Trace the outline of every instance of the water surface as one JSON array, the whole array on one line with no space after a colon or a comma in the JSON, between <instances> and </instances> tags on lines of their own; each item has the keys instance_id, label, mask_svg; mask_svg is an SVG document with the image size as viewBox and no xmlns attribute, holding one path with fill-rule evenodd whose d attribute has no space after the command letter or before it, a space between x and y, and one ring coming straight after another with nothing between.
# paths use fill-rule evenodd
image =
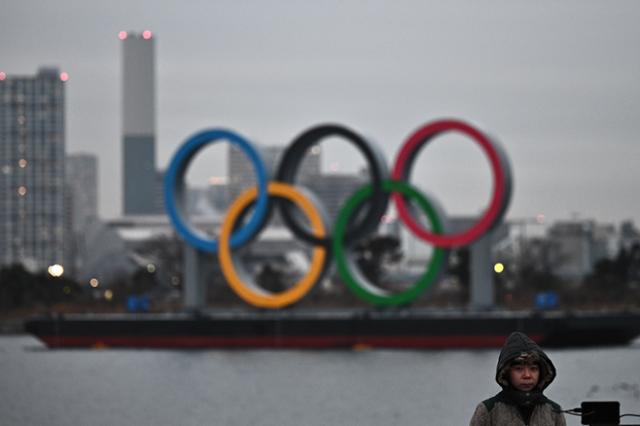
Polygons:
<instances>
[{"instance_id":1,"label":"water surface","mask_svg":"<svg viewBox=\"0 0 640 426\"><path fill-rule=\"evenodd\" d=\"M494 377L498 350L203 350L48 350L31 336L1 336L0 341L0 425L272 425L276 426L325 425L467 425L477 402L498 392ZM621 402L622 412L640 413L640 342L628 347L576 350L548 350L560 374L546 394L566 408L578 407L583 400L616 400ZM568 425L580 425L580 417L567 417ZM640 424L640 419L624 418L622 424Z\"/></svg>"}]
</instances>

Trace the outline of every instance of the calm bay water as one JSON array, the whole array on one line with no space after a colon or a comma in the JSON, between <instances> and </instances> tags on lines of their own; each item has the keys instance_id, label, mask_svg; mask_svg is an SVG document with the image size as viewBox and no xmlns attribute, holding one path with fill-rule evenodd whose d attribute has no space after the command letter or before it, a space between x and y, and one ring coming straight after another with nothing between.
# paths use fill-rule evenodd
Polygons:
<instances>
[{"instance_id":1,"label":"calm bay water","mask_svg":"<svg viewBox=\"0 0 640 426\"><path fill-rule=\"evenodd\" d=\"M497 392L498 388L493 379L498 350L456 350L434 351L374 350L359 351L231 350L177 351L173 350L48 350L31 336L1 336L0 341L0 425L275 425L282 426L315 425L431 425L435 426L466 425L477 403ZM560 374L546 394L566 408L578 407L583 400L616 400L621 402L621 412L640 413L640 341L629 347L576 350L548 350ZM568 416L568 425L580 425L580 418ZM640 423L640 419L624 418L623 423Z\"/></svg>"}]
</instances>

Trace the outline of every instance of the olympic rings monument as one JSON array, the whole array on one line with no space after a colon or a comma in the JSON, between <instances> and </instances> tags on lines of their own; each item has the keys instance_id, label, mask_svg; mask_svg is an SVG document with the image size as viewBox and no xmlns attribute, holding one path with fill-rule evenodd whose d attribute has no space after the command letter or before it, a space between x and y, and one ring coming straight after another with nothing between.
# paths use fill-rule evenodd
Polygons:
<instances>
[{"instance_id":1,"label":"olympic rings monument","mask_svg":"<svg viewBox=\"0 0 640 426\"><path fill-rule=\"evenodd\" d=\"M493 308L493 292L490 250L494 238L499 239L507 227L501 224L510 201L512 185L510 165L507 156L494 137L463 121L447 119L431 122L419 128L401 146L390 169L377 146L344 126L332 124L319 125L302 132L285 150L272 180L268 178L264 163L253 145L237 133L224 129L204 130L194 135L178 148L165 175L166 206L170 220L185 244L185 277L184 312L132 314L68 314L35 318L25 323L25 329L50 347L235 348L474 348L501 347L509 333L515 330L525 332L541 345L559 347L617 345L628 344L640 334L640 314L629 312L571 312L503 311ZM489 162L493 177L491 201L479 216L463 220L447 218L435 199L411 184L411 170L421 149L443 132L459 132L479 145ZM199 150L218 141L226 141L240 148L255 168L256 184L232 201L216 238L209 237L189 223L185 207L185 173L190 162ZM434 246L428 264L409 287L392 292L371 283L360 270L353 254L354 243L377 230L381 218L391 204L395 204L399 219L414 236ZM296 175L307 149L329 136L341 138L354 145L367 160L370 182L358 189L345 202L330 225L322 205L303 187L295 183ZM294 237L312 246L308 270L294 285L280 292L271 292L259 287L244 270L236 250L254 239L268 222L275 209ZM471 309L448 311L405 308L439 278L449 250L468 246L471 256ZM332 266L342 281L356 296L377 308L321 311L305 309L281 310L302 300ZM205 268L216 256L227 284L252 309L242 312L229 309L204 310ZM416 214L420 209L423 213L418 221Z\"/></svg>"},{"instance_id":2,"label":"olympic rings monument","mask_svg":"<svg viewBox=\"0 0 640 426\"><path fill-rule=\"evenodd\" d=\"M420 126L400 147L390 172L380 147L343 125L327 124L314 126L297 136L285 149L271 182L258 151L249 141L237 133L226 129L210 129L194 134L179 147L169 163L164 182L165 205L170 221L185 244L185 272L184 303L187 310L198 310L204 306L206 277L202 273L204 262L211 262L211 256L217 256L225 279L234 292L248 304L258 308L277 309L291 305L302 299L324 275L333 262L342 281L357 296L375 306L398 306L406 304L417 298L438 278L446 261L448 249L469 246L471 257L470 305L479 309L493 306L494 298L490 252L493 235L500 228L511 198L512 176L508 157L496 138L468 123L454 119L442 119ZM493 180L491 202L479 217L468 220L449 220L436 200L422 192L410 183L412 168L419 153L431 140L446 132L459 132L477 144L489 160ZM207 145L225 141L242 150L255 169L256 186L245 191L229 207L216 240L211 238L188 223L185 204L185 175L191 160ZM403 291L391 293L373 284L359 271L350 249L356 241L375 232L390 203L395 203L399 218L413 235L435 247L424 272L413 285ZM307 150L327 137L339 137L355 146L367 161L370 183L358 190L344 203L334 223L330 224L321 203L306 189L295 184L296 174ZM259 287L243 270L241 263L234 255L234 250L251 242L269 221L273 208L279 209L285 225L295 237L314 247L308 272L291 287L280 293L273 293ZM423 211L430 223L430 228L425 227L414 217L416 207ZM292 210L294 203L306 216L311 228L301 223ZM243 225L240 221L252 206L250 217Z\"/></svg>"}]
</instances>

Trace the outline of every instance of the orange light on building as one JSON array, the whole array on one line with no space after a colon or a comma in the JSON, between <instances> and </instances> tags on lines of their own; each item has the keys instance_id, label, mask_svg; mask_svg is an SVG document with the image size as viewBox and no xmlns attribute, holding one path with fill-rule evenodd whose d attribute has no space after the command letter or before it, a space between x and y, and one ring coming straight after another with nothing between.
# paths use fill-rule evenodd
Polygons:
<instances>
[{"instance_id":1,"label":"orange light on building","mask_svg":"<svg viewBox=\"0 0 640 426\"><path fill-rule=\"evenodd\" d=\"M2 81L6 79L6 74L5 72L1 72L0 70L0 81Z\"/></svg>"},{"instance_id":2,"label":"orange light on building","mask_svg":"<svg viewBox=\"0 0 640 426\"><path fill-rule=\"evenodd\" d=\"M64 72L61 72L60 75L60 79L63 83L64 82L68 81L69 77L68 73Z\"/></svg>"},{"instance_id":3,"label":"orange light on building","mask_svg":"<svg viewBox=\"0 0 640 426\"><path fill-rule=\"evenodd\" d=\"M148 30L144 30L142 34L143 39L148 40L152 38L152 32Z\"/></svg>"},{"instance_id":4,"label":"orange light on building","mask_svg":"<svg viewBox=\"0 0 640 426\"><path fill-rule=\"evenodd\" d=\"M128 33L125 31L120 31L118 34L118 38L121 40L125 40L128 36Z\"/></svg>"}]
</instances>

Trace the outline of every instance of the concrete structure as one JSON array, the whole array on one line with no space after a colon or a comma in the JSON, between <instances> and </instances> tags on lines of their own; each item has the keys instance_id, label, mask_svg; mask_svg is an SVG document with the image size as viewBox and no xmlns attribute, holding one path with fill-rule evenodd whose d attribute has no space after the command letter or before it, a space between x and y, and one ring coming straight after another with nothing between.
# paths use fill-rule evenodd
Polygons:
<instances>
[{"instance_id":1,"label":"concrete structure","mask_svg":"<svg viewBox=\"0 0 640 426\"><path fill-rule=\"evenodd\" d=\"M120 32L122 43L122 111L123 199L123 215L141 215L158 213L157 190L157 178L155 160L155 90L154 39L150 31L145 31L141 34Z\"/></svg>"},{"instance_id":2,"label":"concrete structure","mask_svg":"<svg viewBox=\"0 0 640 426\"><path fill-rule=\"evenodd\" d=\"M593 235L592 223L588 222L575 222L559 222L554 224L548 231L548 239L551 245L550 261L554 273L563 278L568 279L577 279L589 274L592 270L593 262L591 254L591 246Z\"/></svg>"},{"instance_id":3,"label":"concrete structure","mask_svg":"<svg viewBox=\"0 0 640 426\"><path fill-rule=\"evenodd\" d=\"M66 181L71 200L72 228L74 232L82 232L88 224L96 220L98 216L98 205L97 201L98 187L98 159L94 154L80 153L68 155L66 161Z\"/></svg>"},{"instance_id":4,"label":"concrete structure","mask_svg":"<svg viewBox=\"0 0 640 426\"><path fill-rule=\"evenodd\" d=\"M70 230L69 240L70 252L70 264L73 274L83 269L88 254L87 237L90 227L98 221L98 205L97 201L98 185L98 161L96 156L92 154L81 153L66 156L66 185L68 205Z\"/></svg>"},{"instance_id":5,"label":"concrete structure","mask_svg":"<svg viewBox=\"0 0 640 426\"><path fill-rule=\"evenodd\" d=\"M35 76L9 76L0 72L0 260L1 264L21 263L36 270L42 270L53 264L65 264L65 192L64 188L65 166L65 94L64 85L69 76L53 68L41 68Z\"/></svg>"},{"instance_id":6,"label":"concrete structure","mask_svg":"<svg viewBox=\"0 0 640 426\"><path fill-rule=\"evenodd\" d=\"M611 225L596 224L593 220L577 220L573 221L561 221L554 224L548 231L547 237L550 243L549 263L554 273L563 279L580 279L592 272L595 265L600 259L612 257L615 253L617 238L615 228Z\"/></svg>"},{"instance_id":7,"label":"concrete structure","mask_svg":"<svg viewBox=\"0 0 640 426\"><path fill-rule=\"evenodd\" d=\"M495 292L493 266L494 262L492 255L494 246L509 236L509 227L503 223L499 223L468 246L469 250L470 271L469 296L469 307L476 309L490 309L495 307ZM447 219L445 227L448 233L455 234L463 232L467 230L477 222L477 217L455 217Z\"/></svg>"}]
</instances>

